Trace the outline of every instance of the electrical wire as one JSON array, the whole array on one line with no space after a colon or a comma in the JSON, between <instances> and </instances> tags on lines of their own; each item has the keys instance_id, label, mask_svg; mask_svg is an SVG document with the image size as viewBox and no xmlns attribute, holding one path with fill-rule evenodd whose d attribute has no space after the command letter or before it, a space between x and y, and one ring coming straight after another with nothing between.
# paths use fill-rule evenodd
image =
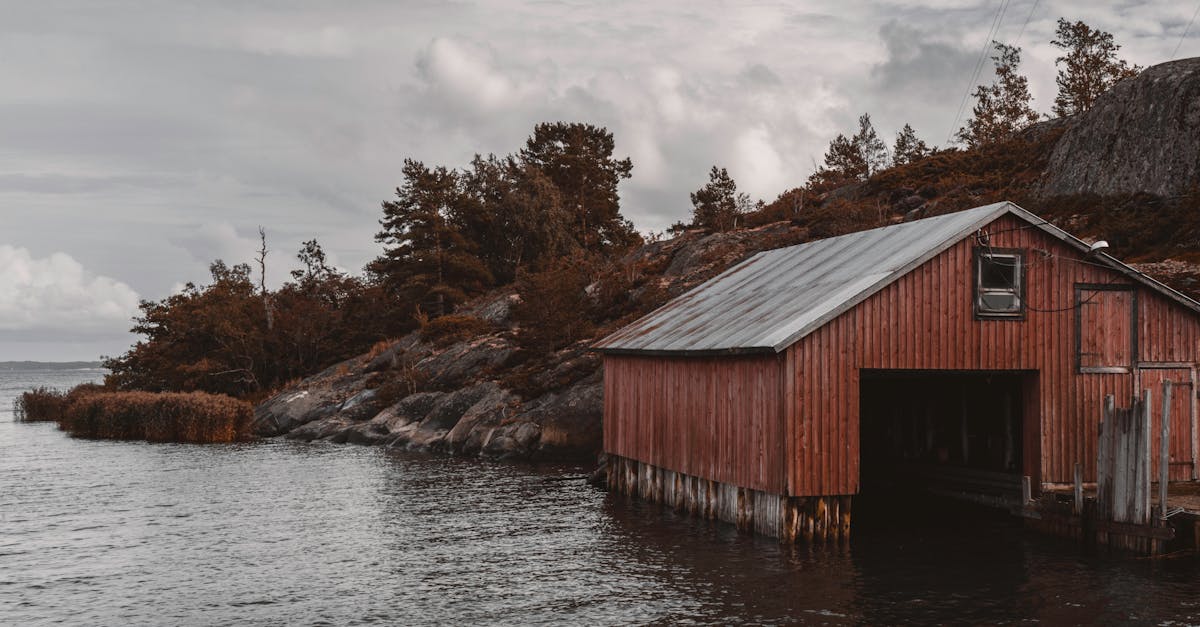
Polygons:
<instances>
[{"instance_id":1,"label":"electrical wire","mask_svg":"<svg viewBox=\"0 0 1200 627\"><path fill-rule=\"evenodd\" d=\"M1041 0L1035 0L1013 44L1015 46L1019 45L1019 43L1040 1Z\"/></svg>"},{"instance_id":2,"label":"electrical wire","mask_svg":"<svg viewBox=\"0 0 1200 627\"><path fill-rule=\"evenodd\" d=\"M1182 44L1191 27L1200 11L1200 3L1198 3L1197 7L1182 34L1171 56L1171 60L1175 59Z\"/></svg>"},{"instance_id":3,"label":"electrical wire","mask_svg":"<svg viewBox=\"0 0 1200 627\"><path fill-rule=\"evenodd\" d=\"M986 37L962 98L946 140L947 144L951 143L959 122L963 114L967 100L977 80L986 59L988 49L998 33L1008 6L1012 0L1002 0Z\"/></svg>"}]
</instances>

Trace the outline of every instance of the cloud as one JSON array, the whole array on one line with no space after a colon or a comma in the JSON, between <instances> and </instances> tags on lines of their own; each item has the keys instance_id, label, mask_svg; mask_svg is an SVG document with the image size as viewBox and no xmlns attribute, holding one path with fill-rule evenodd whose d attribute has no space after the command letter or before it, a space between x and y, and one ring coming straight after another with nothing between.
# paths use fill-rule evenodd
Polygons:
<instances>
[{"instance_id":1,"label":"cloud","mask_svg":"<svg viewBox=\"0 0 1200 627\"><path fill-rule=\"evenodd\" d=\"M416 67L430 88L444 98L446 102L460 106L468 110L483 114L515 106L529 90L521 86L496 65L493 55L486 47L445 37L435 37L416 59Z\"/></svg>"},{"instance_id":2,"label":"cloud","mask_svg":"<svg viewBox=\"0 0 1200 627\"><path fill-rule=\"evenodd\" d=\"M209 261L250 262L257 247L257 225L268 228L271 283L279 283L301 241L316 237L346 267L355 271L380 252L374 240L381 200L391 196L406 156L452 167L465 167L476 152L516 152L537 122L565 120L603 125L615 134L617 156L633 158L633 178L621 183L622 212L641 229L661 229L690 213L689 193L704 184L711 165L727 167L740 189L767 200L804 180L837 132L853 132L857 116L867 111L885 140L907 122L929 143L944 144L997 6L978 0L889 0L885 3L812 2L743 4L719 2L567 3L506 0L485 3L367 0L348 3L208 1L186 5L129 0L101 12L75 10L72 0L11 3L0 23L0 83L21 87L0 92L0 219L4 241L45 255L65 250L96 274L117 277L148 298L164 298L178 281L206 282ZM1178 41L1193 9L1175 0L1103 4L1086 0L1026 1L1009 7L997 38L1011 40L1022 28L1023 65L1040 110L1047 111L1054 95L1053 21L1060 15L1112 31L1126 59L1144 66L1163 61ZM1200 53L1200 29L1193 28L1179 55Z\"/></svg>"},{"instance_id":3,"label":"cloud","mask_svg":"<svg viewBox=\"0 0 1200 627\"><path fill-rule=\"evenodd\" d=\"M180 233L169 237L170 243L186 251L195 262L206 267L218 258L231 266L240 263L250 264L253 278L257 283L260 269L256 262L261 243L257 230L241 232L230 222L220 221L184 226ZM291 279L289 271L298 266L294 251L301 247L298 243L293 250L284 250L288 245L285 238L276 237L271 228L266 228L268 253L266 257L266 280L268 288L274 289ZM328 263L336 268L338 264L337 255L327 252ZM196 281L201 284L211 282L206 274ZM178 291L179 282L172 286L172 293Z\"/></svg>"},{"instance_id":4,"label":"cloud","mask_svg":"<svg viewBox=\"0 0 1200 627\"><path fill-rule=\"evenodd\" d=\"M98 276L86 271L82 265L70 256L60 252L36 259L27 249L0 244L0 331L30 333L61 332L79 335L123 332L136 312L139 300L137 292L124 283L105 276Z\"/></svg>"}]
</instances>

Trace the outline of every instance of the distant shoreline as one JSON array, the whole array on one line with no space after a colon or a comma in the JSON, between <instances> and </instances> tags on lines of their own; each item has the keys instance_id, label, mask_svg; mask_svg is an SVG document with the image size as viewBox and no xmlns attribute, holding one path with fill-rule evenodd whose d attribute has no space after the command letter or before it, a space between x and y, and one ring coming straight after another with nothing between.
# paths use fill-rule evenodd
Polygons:
<instances>
[{"instance_id":1,"label":"distant shoreline","mask_svg":"<svg viewBox=\"0 0 1200 627\"><path fill-rule=\"evenodd\" d=\"M28 361L0 361L0 370L26 370L30 369L49 370L69 370L92 369L99 369L103 368L103 362L97 361L80 361L58 362Z\"/></svg>"}]
</instances>

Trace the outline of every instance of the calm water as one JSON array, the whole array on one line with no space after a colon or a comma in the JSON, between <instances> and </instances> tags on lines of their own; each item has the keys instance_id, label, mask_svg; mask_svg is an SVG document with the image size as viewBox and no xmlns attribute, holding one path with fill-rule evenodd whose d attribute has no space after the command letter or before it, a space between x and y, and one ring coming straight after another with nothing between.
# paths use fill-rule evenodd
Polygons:
<instances>
[{"instance_id":1,"label":"calm water","mask_svg":"<svg viewBox=\"0 0 1200 627\"><path fill-rule=\"evenodd\" d=\"M47 424L14 424L8 411L12 390L38 383L63 386L99 373L0 372L0 607L0 624L409 624L464 623L518 624L771 623L837 624L1200 624L1200 559L1136 560L1084 555L1073 547L1027 534L1007 521L975 516L927 527L880 522L859 530L851 547L820 550L795 549L738 533L727 525L684 519L662 509L608 496L583 484L582 469L521 466L421 457L365 447L277 442L242 445L162 445L74 440Z\"/></svg>"}]
</instances>

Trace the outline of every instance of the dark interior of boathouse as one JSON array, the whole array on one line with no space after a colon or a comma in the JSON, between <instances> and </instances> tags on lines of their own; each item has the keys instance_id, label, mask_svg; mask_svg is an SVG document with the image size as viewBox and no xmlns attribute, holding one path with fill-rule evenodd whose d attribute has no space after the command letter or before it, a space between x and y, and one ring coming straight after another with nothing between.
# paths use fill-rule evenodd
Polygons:
<instances>
[{"instance_id":1,"label":"dark interior of boathouse","mask_svg":"<svg viewBox=\"0 0 1200 627\"><path fill-rule=\"evenodd\" d=\"M1037 420L1030 420L1027 400L1036 383L1036 373L1020 371L955 371L863 370L860 379L860 494L856 501L905 499L918 495L944 497L996 506L1017 503L1021 492L1021 476L1026 473L1024 442L1028 430L1037 430Z\"/></svg>"}]
</instances>

